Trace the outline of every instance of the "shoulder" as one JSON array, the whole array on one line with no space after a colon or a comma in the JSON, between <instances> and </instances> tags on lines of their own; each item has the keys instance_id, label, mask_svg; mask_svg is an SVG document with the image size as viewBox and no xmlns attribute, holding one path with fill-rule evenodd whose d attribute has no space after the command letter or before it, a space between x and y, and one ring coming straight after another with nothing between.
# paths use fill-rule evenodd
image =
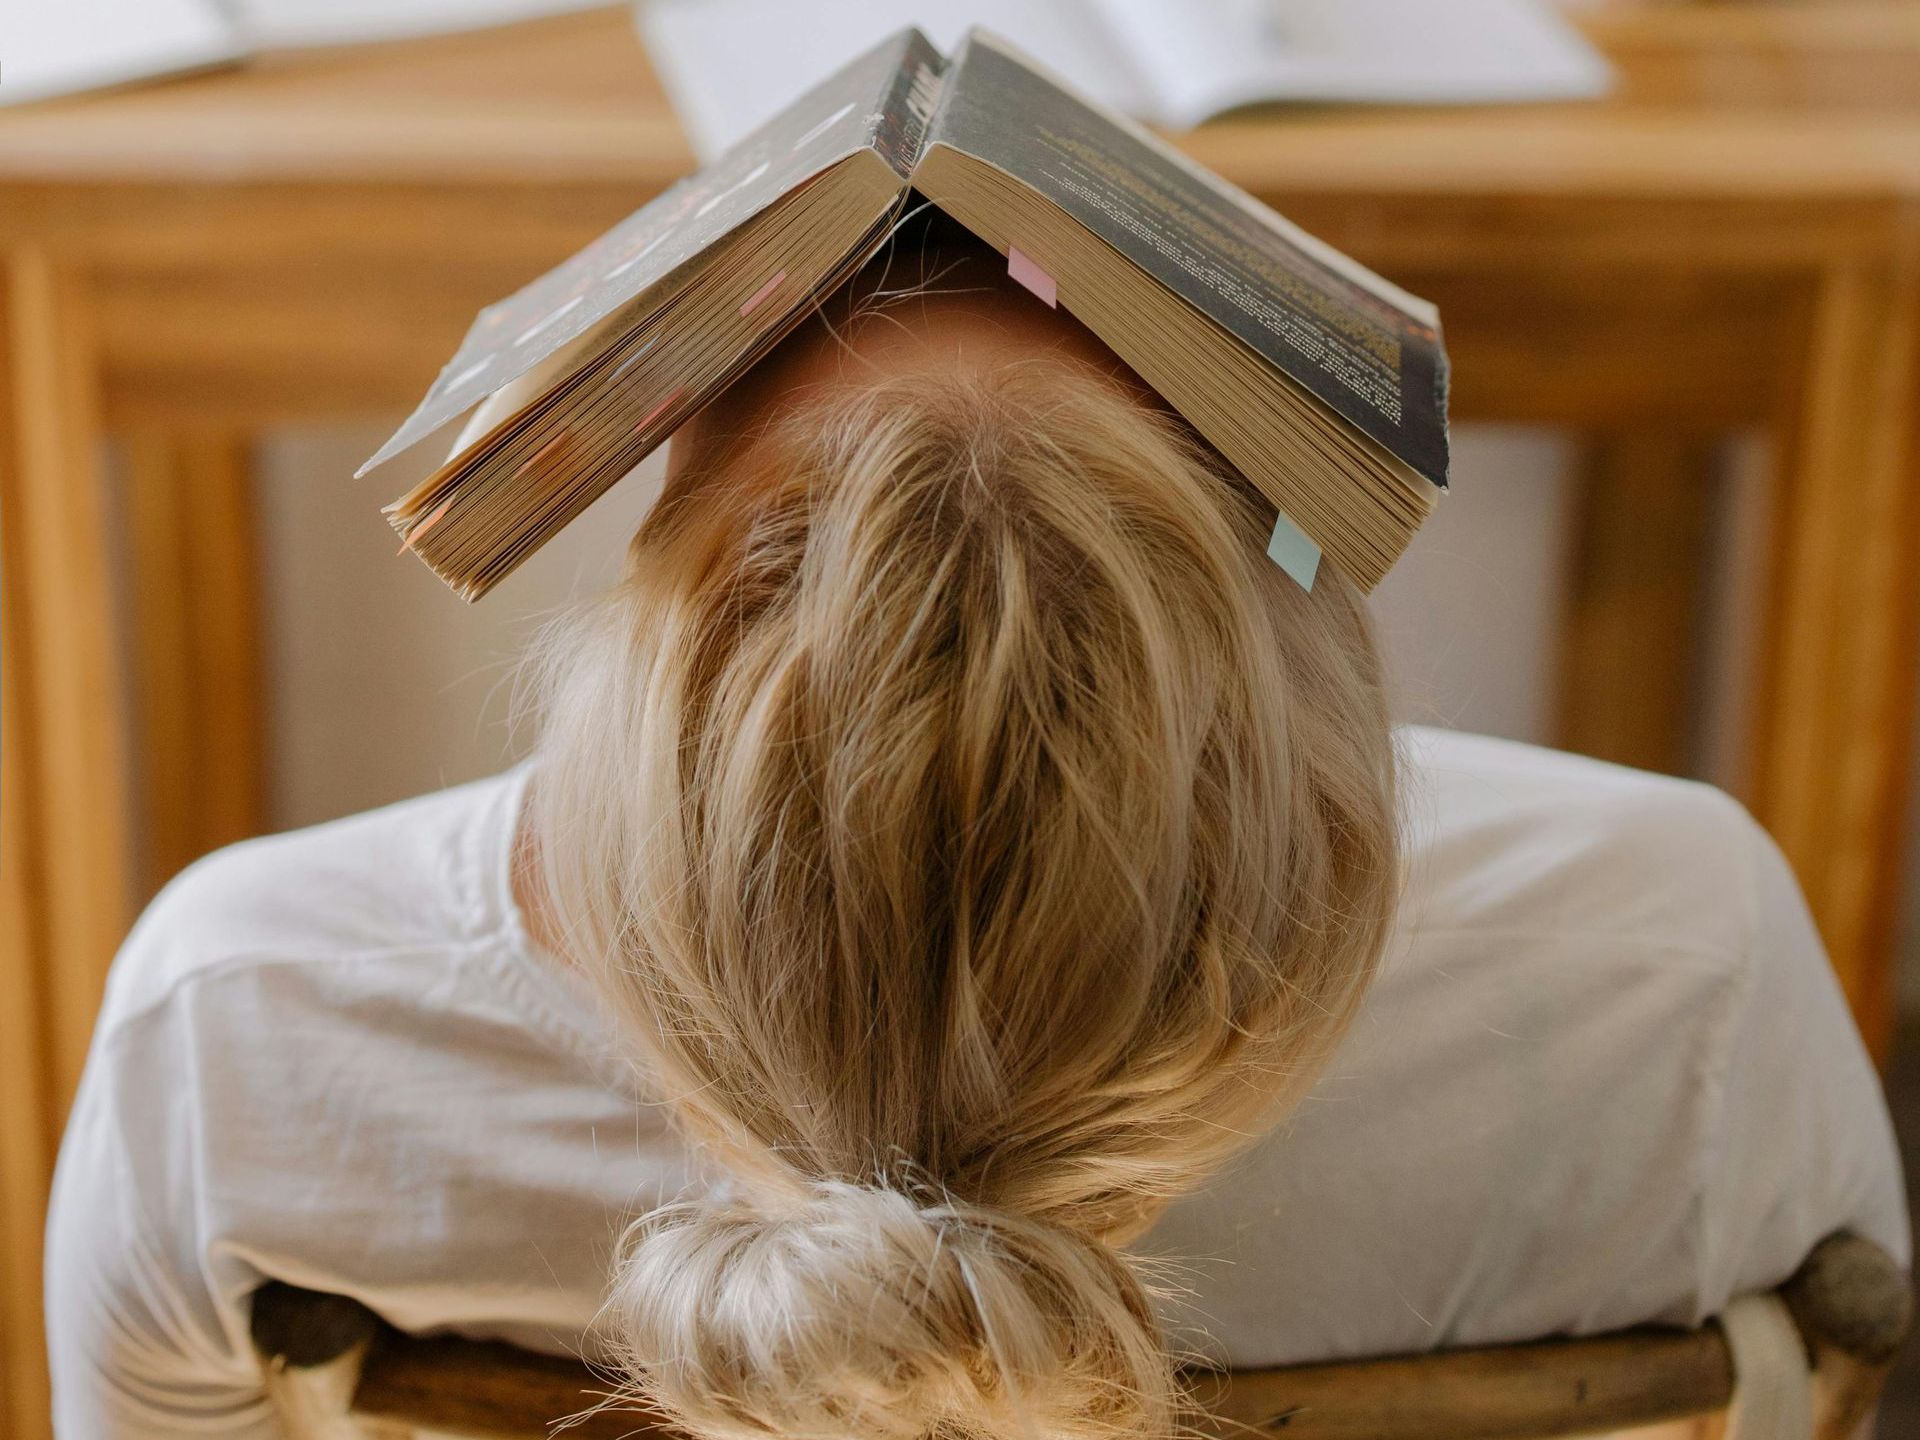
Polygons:
<instances>
[{"instance_id":1,"label":"shoulder","mask_svg":"<svg viewBox=\"0 0 1920 1440\"><path fill-rule=\"evenodd\" d=\"M1420 729L1399 734L1405 763L1407 888L1399 933L1366 1004L1318 1084L1292 1116L1214 1186L1171 1207L1154 1243L1177 1257L1222 1255L1218 1269L1200 1271L1195 1290L1232 1363L1279 1364L1608 1330L1648 1322L1696 1324L1736 1294L1777 1284L1825 1233L1850 1228L1906 1255L1898 1162L1875 1081L1790 869L1769 837L1738 803L1714 788L1508 742Z\"/></svg>"},{"instance_id":2,"label":"shoulder","mask_svg":"<svg viewBox=\"0 0 1920 1440\"><path fill-rule=\"evenodd\" d=\"M247 841L207 855L174 878L150 904L122 947L112 970L101 1022L103 1032L163 1005L185 986L234 969L301 964L334 965L371 955L444 950L496 938L512 920L505 889L505 859L525 771L514 771L297 831Z\"/></svg>"},{"instance_id":3,"label":"shoulder","mask_svg":"<svg viewBox=\"0 0 1920 1440\"><path fill-rule=\"evenodd\" d=\"M1407 726L1399 733L1403 758L1408 923L1417 930L1477 929L1520 936L1603 936L1738 958L1750 949L1770 839L1741 804L1716 787L1505 740Z\"/></svg>"}]
</instances>

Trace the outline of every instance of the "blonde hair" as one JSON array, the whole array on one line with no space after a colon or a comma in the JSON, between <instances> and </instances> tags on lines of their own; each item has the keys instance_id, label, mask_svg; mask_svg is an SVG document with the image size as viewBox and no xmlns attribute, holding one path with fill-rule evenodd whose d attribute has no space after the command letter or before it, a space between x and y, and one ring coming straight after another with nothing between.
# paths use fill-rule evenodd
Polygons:
<instances>
[{"instance_id":1,"label":"blonde hair","mask_svg":"<svg viewBox=\"0 0 1920 1440\"><path fill-rule=\"evenodd\" d=\"M685 1131L726 1176L712 1195L646 1214L626 1236L608 1310L635 1387L684 1429L706 1437L1163 1436L1178 1427L1180 1391L1147 1291L1118 1246L1268 1124L1312 1078L1352 1014L1383 946L1397 882L1393 757L1365 602L1337 573L1304 592L1262 553L1273 510L1217 456L1104 377L1052 360L821 393L775 416L755 440L679 477L634 539L628 579L558 637L542 663L543 743L530 806L542 883L564 950L590 974Z\"/></svg>"}]
</instances>

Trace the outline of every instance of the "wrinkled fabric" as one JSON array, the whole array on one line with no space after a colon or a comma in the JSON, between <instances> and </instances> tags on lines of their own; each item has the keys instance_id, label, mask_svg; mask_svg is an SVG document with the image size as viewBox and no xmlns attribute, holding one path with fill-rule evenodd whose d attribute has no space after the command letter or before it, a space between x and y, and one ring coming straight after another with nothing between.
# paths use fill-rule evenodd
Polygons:
<instances>
[{"instance_id":1,"label":"wrinkled fabric","mask_svg":"<svg viewBox=\"0 0 1920 1440\"><path fill-rule=\"evenodd\" d=\"M1649 1320L1691 1324L1783 1279L1825 1233L1850 1227L1908 1261L1905 1202L1885 1105L1791 873L1765 832L1720 791L1507 742L1411 728L1398 733L1405 765L1407 887L1380 979L1326 1073L1292 1117L1200 1192L1175 1203L1141 1246L1175 1345L1227 1364L1262 1365L1601 1331ZM60 1158L48 1237L47 1310L60 1438L277 1437L247 1336L247 1296L266 1278L358 1297L402 1329L447 1329L565 1353L586 1344L621 1225L637 1213L706 1184L577 978L530 943L508 883L511 835L530 768L313 829L245 843L199 862L156 899L119 954Z\"/></svg>"}]
</instances>

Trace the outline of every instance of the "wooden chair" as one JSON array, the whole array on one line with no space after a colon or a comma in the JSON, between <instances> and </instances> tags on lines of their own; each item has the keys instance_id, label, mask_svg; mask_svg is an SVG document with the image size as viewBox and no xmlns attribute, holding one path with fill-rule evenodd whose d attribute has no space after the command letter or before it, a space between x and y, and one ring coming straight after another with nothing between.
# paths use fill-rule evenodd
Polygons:
<instances>
[{"instance_id":1,"label":"wooden chair","mask_svg":"<svg viewBox=\"0 0 1920 1440\"><path fill-rule=\"evenodd\" d=\"M1693 1330L1636 1329L1609 1335L1306 1367L1195 1375L1202 1433L1220 1436L1282 1435L1305 1440L1536 1440L1611 1432L1701 1418L1696 1434L1712 1435L1735 1390L1733 1355L1718 1321ZM607 1392L607 1381L579 1362L524 1352L500 1343L407 1336L385 1325L360 1302L269 1282L253 1296L252 1333L289 1440L543 1440L557 1421L586 1413ZM1779 1293L1805 1347L1814 1393L1813 1440L1853 1440L1863 1428L1912 1318L1909 1278L1880 1248L1844 1233L1820 1243ZM650 1440L670 1432L642 1411L623 1409L589 1413L559 1434L581 1440Z\"/></svg>"}]
</instances>

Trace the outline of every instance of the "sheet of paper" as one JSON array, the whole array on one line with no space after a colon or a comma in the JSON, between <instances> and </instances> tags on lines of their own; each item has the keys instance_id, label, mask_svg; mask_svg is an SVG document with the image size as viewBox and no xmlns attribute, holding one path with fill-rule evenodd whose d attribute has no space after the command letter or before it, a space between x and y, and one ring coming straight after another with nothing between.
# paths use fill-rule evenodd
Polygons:
<instances>
[{"instance_id":1,"label":"sheet of paper","mask_svg":"<svg viewBox=\"0 0 1920 1440\"><path fill-rule=\"evenodd\" d=\"M1138 114L1150 101L1133 66L1083 0L973 0L969 3L934 0L714 0L640 0L638 21L651 59L699 156L710 160L825 74L894 31L917 24L942 51L950 51L971 24L988 26L1040 58L1074 84L1114 107Z\"/></svg>"},{"instance_id":2,"label":"sheet of paper","mask_svg":"<svg viewBox=\"0 0 1920 1440\"><path fill-rule=\"evenodd\" d=\"M0 104L13 104L226 62L240 57L246 49L239 35L212 0L15 0L0 8Z\"/></svg>"},{"instance_id":3,"label":"sheet of paper","mask_svg":"<svg viewBox=\"0 0 1920 1440\"><path fill-rule=\"evenodd\" d=\"M1178 0L1087 0L1119 45L1145 75L1156 102L1152 117L1169 126L1187 128L1236 105L1280 101L1404 103L1466 103L1589 98L1608 91L1611 69L1584 38L1541 0Z\"/></svg>"},{"instance_id":4,"label":"sheet of paper","mask_svg":"<svg viewBox=\"0 0 1920 1440\"><path fill-rule=\"evenodd\" d=\"M257 49L354 43L480 28L562 12L603 6L607 0L226 0L246 40ZM32 0L36 3L52 3L56 0Z\"/></svg>"}]
</instances>

